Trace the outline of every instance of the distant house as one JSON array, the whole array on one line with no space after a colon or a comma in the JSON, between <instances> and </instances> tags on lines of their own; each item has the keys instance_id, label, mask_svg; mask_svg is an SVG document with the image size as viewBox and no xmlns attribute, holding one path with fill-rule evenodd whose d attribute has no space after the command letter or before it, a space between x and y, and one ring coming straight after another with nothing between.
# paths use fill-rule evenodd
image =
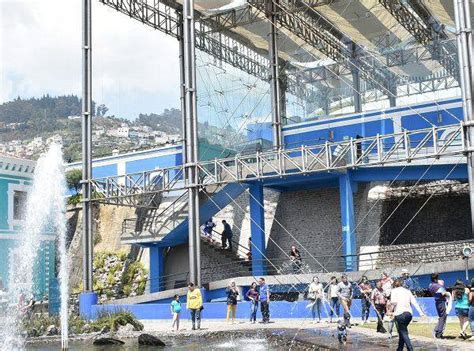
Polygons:
<instances>
[{"instance_id":1,"label":"distant house","mask_svg":"<svg viewBox=\"0 0 474 351\"><path fill-rule=\"evenodd\" d=\"M22 235L22 225L24 222L24 211L26 207L27 197L31 187L35 165L34 161L9 157L0 155L0 278L5 286L8 288L8 276L10 259L14 249L18 242L18 238ZM55 248L54 235L51 233L42 235L41 248L37 263L35 267L36 271L34 275L36 279L34 283L36 297L39 298L47 294L50 280L54 277Z\"/></svg>"}]
</instances>

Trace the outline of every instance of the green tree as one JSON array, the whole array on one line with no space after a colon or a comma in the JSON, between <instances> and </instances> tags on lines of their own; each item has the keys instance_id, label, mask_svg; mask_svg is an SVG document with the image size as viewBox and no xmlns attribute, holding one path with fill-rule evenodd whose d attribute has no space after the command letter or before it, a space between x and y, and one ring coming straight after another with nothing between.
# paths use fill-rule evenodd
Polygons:
<instances>
[{"instance_id":1,"label":"green tree","mask_svg":"<svg viewBox=\"0 0 474 351\"><path fill-rule=\"evenodd\" d=\"M81 185L82 175L82 173L81 169L75 169L68 171L66 174L66 179L67 185L69 189L74 189L76 193L77 194Z\"/></svg>"}]
</instances>

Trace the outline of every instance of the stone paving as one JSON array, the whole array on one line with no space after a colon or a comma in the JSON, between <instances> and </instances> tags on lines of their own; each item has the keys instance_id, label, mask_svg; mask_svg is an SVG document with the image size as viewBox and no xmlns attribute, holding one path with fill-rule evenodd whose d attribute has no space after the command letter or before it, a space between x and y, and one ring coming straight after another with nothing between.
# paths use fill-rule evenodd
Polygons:
<instances>
[{"instance_id":1,"label":"stone paving","mask_svg":"<svg viewBox=\"0 0 474 351\"><path fill-rule=\"evenodd\" d=\"M246 320L237 320L234 324L221 320L202 320L202 330L192 331L190 320L181 320L181 330L177 332L171 330L171 320L142 320L146 331L158 335L165 336L178 335L182 336L191 335L200 335L205 336L209 334L220 332L258 331L269 332L299 341L320 347L332 349L339 346L336 337L336 325L324 321L318 325L307 319L276 319L268 324L252 324ZM361 327L353 326L349 332L349 339L345 349L352 350L378 350L383 349L396 350L398 341L398 336L395 332L393 338L389 339L388 335L376 333L375 330ZM436 340L432 338L410 335L415 349L430 350L474 350L474 341L465 341L458 339ZM354 320L355 325L359 322Z\"/></svg>"}]
</instances>

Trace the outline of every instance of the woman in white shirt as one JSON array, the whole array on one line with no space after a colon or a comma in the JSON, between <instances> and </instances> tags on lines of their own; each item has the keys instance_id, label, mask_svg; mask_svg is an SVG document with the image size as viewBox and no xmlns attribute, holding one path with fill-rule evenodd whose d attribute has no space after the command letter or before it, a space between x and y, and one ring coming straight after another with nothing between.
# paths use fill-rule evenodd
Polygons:
<instances>
[{"instance_id":1,"label":"woman in white shirt","mask_svg":"<svg viewBox=\"0 0 474 351\"><path fill-rule=\"evenodd\" d=\"M330 305L330 323L334 322L333 321L333 315L336 315L336 319L339 318L339 313L340 309L338 291L338 282L336 277L332 276L330 280L330 283L328 287L328 298Z\"/></svg>"},{"instance_id":2,"label":"woman in white shirt","mask_svg":"<svg viewBox=\"0 0 474 351\"><path fill-rule=\"evenodd\" d=\"M405 344L408 350L414 350L410 340L407 328L412 319L413 312L412 307L413 305L422 317L425 313L423 312L411 291L403 287L403 280L397 279L393 284L393 288L391 291L390 306L393 312L399 335L399 341L397 351L403 351Z\"/></svg>"},{"instance_id":3,"label":"woman in white shirt","mask_svg":"<svg viewBox=\"0 0 474 351\"><path fill-rule=\"evenodd\" d=\"M322 322L321 321L321 307L323 295L323 285L319 281L319 277L313 277L313 279L309 286L308 294L308 298L312 304L311 309L313 322L314 324L316 317L316 313L318 317L318 323Z\"/></svg>"}]
</instances>

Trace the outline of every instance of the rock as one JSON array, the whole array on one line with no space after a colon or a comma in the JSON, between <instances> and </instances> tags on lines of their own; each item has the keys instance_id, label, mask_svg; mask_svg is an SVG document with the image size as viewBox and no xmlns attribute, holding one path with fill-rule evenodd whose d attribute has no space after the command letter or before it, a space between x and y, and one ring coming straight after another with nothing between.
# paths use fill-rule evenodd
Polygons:
<instances>
[{"instance_id":1,"label":"rock","mask_svg":"<svg viewBox=\"0 0 474 351\"><path fill-rule=\"evenodd\" d=\"M166 346L164 342L163 342L158 338L152 335L148 334L141 334L138 338L138 343L139 345L150 346L157 346L162 347Z\"/></svg>"},{"instance_id":2,"label":"rock","mask_svg":"<svg viewBox=\"0 0 474 351\"><path fill-rule=\"evenodd\" d=\"M85 324L82 328L82 333L90 333L92 330L91 326L89 325L91 324Z\"/></svg>"},{"instance_id":3,"label":"rock","mask_svg":"<svg viewBox=\"0 0 474 351\"><path fill-rule=\"evenodd\" d=\"M59 329L54 325L49 325L46 329L45 335L46 334L48 336L58 335L59 333Z\"/></svg>"},{"instance_id":4,"label":"rock","mask_svg":"<svg viewBox=\"0 0 474 351\"><path fill-rule=\"evenodd\" d=\"M117 333L123 335L130 335L134 330L135 332L135 327L131 324L127 324L124 326L119 326Z\"/></svg>"},{"instance_id":5,"label":"rock","mask_svg":"<svg viewBox=\"0 0 474 351\"><path fill-rule=\"evenodd\" d=\"M99 338L95 340L94 339L93 345L97 346L116 345L121 345L126 344L122 341L117 339L111 338Z\"/></svg>"}]
</instances>

